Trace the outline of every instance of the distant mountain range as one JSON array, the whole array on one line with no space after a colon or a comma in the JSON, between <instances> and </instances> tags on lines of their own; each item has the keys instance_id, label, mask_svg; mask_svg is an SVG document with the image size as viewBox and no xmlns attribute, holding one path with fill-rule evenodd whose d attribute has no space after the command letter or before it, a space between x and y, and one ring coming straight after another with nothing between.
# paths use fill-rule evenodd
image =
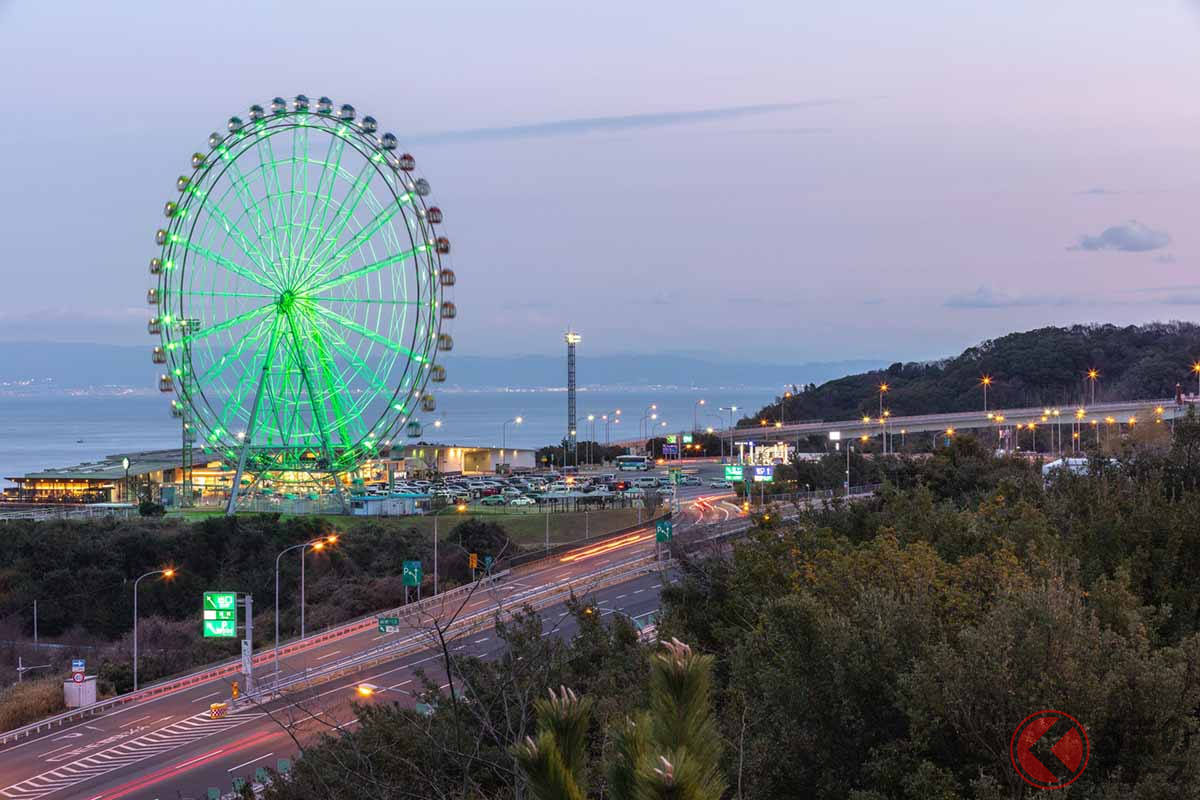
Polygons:
<instances>
[{"instance_id":1,"label":"distant mountain range","mask_svg":"<svg viewBox=\"0 0 1200 800\"><path fill-rule=\"evenodd\" d=\"M786 385L819 383L854 372L876 369L887 363L881 360L854 360L812 363L751 363L729 360L710 360L684 355L631 354L618 356L584 356L579 359L577 373L580 386L611 389L668 386L707 388L733 387L777 390ZM0 392L29 393L106 388L155 390L156 367L150 362L150 347L82 343L0 342ZM489 357L450 354L443 362L448 372L447 388L465 390L512 389L559 389L566 386L565 356L523 356Z\"/></svg>"}]
</instances>

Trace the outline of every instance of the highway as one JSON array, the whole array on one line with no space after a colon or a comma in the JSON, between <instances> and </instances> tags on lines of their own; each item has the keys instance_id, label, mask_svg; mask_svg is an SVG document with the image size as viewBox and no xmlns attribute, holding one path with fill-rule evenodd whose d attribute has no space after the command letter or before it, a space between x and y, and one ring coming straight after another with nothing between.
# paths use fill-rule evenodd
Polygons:
<instances>
[{"instance_id":1,"label":"highway","mask_svg":"<svg viewBox=\"0 0 1200 800\"><path fill-rule=\"evenodd\" d=\"M392 643L399 649L360 666L351 663L334 678L265 700L262 706L243 702L221 719L209 719L209 704L230 698L230 681L241 677L235 673L142 700L6 744L0 750L0 798L28 800L207 797L210 786L228 794L235 776L252 779L256 770L295 757L296 747L285 726L302 739L353 725L354 686L366 681L382 688L382 699L398 699L416 683L416 669L438 676L443 668L430 637L432 622L467 621L474 616L482 622L460 633L453 646L456 654L487 657L501 648L490 623L495 613L548 597L539 609L546 635L569 635L574 628L559 595L545 596L546 588L567 585L578 595L590 595L603 615L620 612L634 617L657 608L663 575L654 565L654 530L647 528L612 540L589 543L487 585L480 584L475 593L423 604L420 611L403 616L399 632L383 634L374 626L322 642L318 633L280 657L279 676L293 679L310 671L328 669ZM712 490L696 487L680 492L682 508L675 525L681 527L736 518L737 508ZM256 676L260 685L275 671L267 649L256 651ZM715 473L719 464L703 466Z\"/></svg>"},{"instance_id":2,"label":"highway","mask_svg":"<svg viewBox=\"0 0 1200 800\"><path fill-rule=\"evenodd\" d=\"M993 409L991 416L983 410L941 413L915 416L891 416L886 419L886 432L890 434L990 429L1035 423L1038 427L1060 425L1068 429L1076 422L1077 406L1059 406L1060 416L1047 415L1045 406L1015 409ZM768 420L766 425L717 430L713 433L726 441L791 441L810 436L826 437L831 433L839 433L843 440L879 435L885 427L876 416L835 421L812 421L777 425L775 420ZM1157 417L1168 421L1185 415L1189 407L1199 400L1194 396L1185 396L1183 404L1177 404L1174 398L1098 403L1083 407L1082 423L1089 428L1094 423L1104 425L1110 417L1114 424L1127 424L1130 417L1142 422L1152 422ZM641 448L646 442L642 439L614 442L621 445Z\"/></svg>"}]
</instances>

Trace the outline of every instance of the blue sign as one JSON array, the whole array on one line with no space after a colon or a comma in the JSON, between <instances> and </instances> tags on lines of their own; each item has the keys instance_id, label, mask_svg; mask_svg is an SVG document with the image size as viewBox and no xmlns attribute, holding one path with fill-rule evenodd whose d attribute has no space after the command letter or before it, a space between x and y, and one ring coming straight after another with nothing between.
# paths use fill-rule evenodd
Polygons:
<instances>
[{"instance_id":1,"label":"blue sign","mask_svg":"<svg viewBox=\"0 0 1200 800\"><path fill-rule=\"evenodd\" d=\"M756 482L773 482L773 466L753 466L753 480Z\"/></svg>"},{"instance_id":2,"label":"blue sign","mask_svg":"<svg viewBox=\"0 0 1200 800\"><path fill-rule=\"evenodd\" d=\"M85 672L85 659L72 659L72 672Z\"/></svg>"},{"instance_id":3,"label":"blue sign","mask_svg":"<svg viewBox=\"0 0 1200 800\"><path fill-rule=\"evenodd\" d=\"M663 455L674 455L678 454L678 445L672 444L664 444L662 447L662 451Z\"/></svg>"}]
</instances>

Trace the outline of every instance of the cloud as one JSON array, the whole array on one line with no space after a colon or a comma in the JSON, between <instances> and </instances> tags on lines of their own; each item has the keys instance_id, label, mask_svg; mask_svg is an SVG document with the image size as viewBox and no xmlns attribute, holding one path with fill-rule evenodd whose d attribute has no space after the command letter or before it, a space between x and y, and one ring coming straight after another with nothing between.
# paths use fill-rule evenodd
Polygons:
<instances>
[{"instance_id":1,"label":"cloud","mask_svg":"<svg viewBox=\"0 0 1200 800\"><path fill-rule=\"evenodd\" d=\"M1096 186L1088 189L1076 192L1075 194L1080 195L1102 196L1107 195L1115 195L1120 193L1100 186Z\"/></svg>"},{"instance_id":2,"label":"cloud","mask_svg":"<svg viewBox=\"0 0 1200 800\"><path fill-rule=\"evenodd\" d=\"M1152 229L1134 220L1107 228L1097 236L1082 236L1076 244L1068 250L1098 251L1108 250L1122 252L1145 252L1163 248L1170 244L1171 238L1168 233Z\"/></svg>"},{"instance_id":3,"label":"cloud","mask_svg":"<svg viewBox=\"0 0 1200 800\"><path fill-rule=\"evenodd\" d=\"M1152 302L1168 305L1200 305L1200 291L1182 291L1170 293L1156 299Z\"/></svg>"},{"instance_id":4,"label":"cloud","mask_svg":"<svg viewBox=\"0 0 1200 800\"><path fill-rule=\"evenodd\" d=\"M411 137L410 142L442 142L496 140L569 135L671 126L741 118L835 104L840 101L833 99L816 99L800 102L725 107L687 111L657 112L619 116L592 117L543 122L524 125L441 132Z\"/></svg>"},{"instance_id":5,"label":"cloud","mask_svg":"<svg viewBox=\"0 0 1200 800\"><path fill-rule=\"evenodd\" d=\"M1176 257L1171 253L1166 253L1158 256L1154 259L1156 263L1165 264L1171 264L1176 263Z\"/></svg>"},{"instance_id":6,"label":"cloud","mask_svg":"<svg viewBox=\"0 0 1200 800\"><path fill-rule=\"evenodd\" d=\"M943 307L961 309L991 309L1042 306L1061 306L1077 304L1076 298L1061 296L1049 296L1022 294L1016 295L981 286L972 292L965 292L950 296L943 303Z\"/></svg>"}]
</instances>

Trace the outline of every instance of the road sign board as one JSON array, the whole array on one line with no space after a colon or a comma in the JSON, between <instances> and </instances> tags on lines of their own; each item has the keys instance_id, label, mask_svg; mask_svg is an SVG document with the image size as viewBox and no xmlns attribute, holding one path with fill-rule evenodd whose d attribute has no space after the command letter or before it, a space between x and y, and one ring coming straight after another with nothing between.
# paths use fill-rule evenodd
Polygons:
<instances>
[{"instance_id":1,"label":"road sign board","mask_svg":"<svg viewBox=\"0 0 1200 800\"><path fill-rule=\"evenodd\" d=\"M73 682L79 684L83 683L85 679L85 676L83 672L74 672L72 676Z\"/></svg>"},{"instance_id":2,"label":"road sign board","mask_svg":"<svg viewBox=\"0 0 1200 800\"><path fill-rule=\"evenodd\" d=\"M724 470L724 476L726 481L742 481L744 478L744 468L740 465L725 465Z\"/></svg>"},{"instance_id":3,"label":"road sign board","mask_svg":"<svg viewBox=\"0 0 1200 800\"><path fill-rule=\"evenodd\" d=\"M494 563L494 557L491 555L484 555L484 569L490 572Z\"/></svg>"},{"instance_id":4,"label":"road sign board","mask_svg":"<svg viewBox=\"0 0 1200 800\"><path fill-rule=\"evenodd\" d=\"M473 552L469 554L469 568L472 570L476 569L478 565L478 554Z\"/></svg>"},{"instance_id":5,"label":"road sign board","mask_svg":"<svg viewBox=\"0 0 1200 800\"><path fill-rule=\"evenodd\" d=\"M693 443L693 434L683 434L682 438L683 444L689 444Z\"/></svg>"},{"instance_id":6,"label":"road sign board","mask_svg":"<svg viewBox=\"0 0 1200 800\"><path fill-rule=\"evenodd\" d=\"M678 445L672 444L664 444L662 447L662 451L663 455L676 455L678 452Z\"/></svg>"},{"instance_id":7,"label":"road sign board","mask_svg":"<svg viewBox=\"0 0 1200 800\"><path fill-rule=\"evenodd\" d=\"M421 561L417 560L406 560L403 562L402 577L402 582L404 586L419 586L423 578L423 566Z\"/></svg>"},{"instance_id":8,"label":"road sign board","mask_svg":"<svg viewBox=\"0 0 1200 800\"><path fill-rule=\"evenodd\" d=\"M72 664L71 666L72 672L85 672L85 659L72 659Z\"/></svg>"},{"instance_id":9,"label":"road sign board","mask_svg":"<svg viewBox=\"0 0 1200 800\"><path fill-rule=\"evenodd\" d=\"M753 480L756 482L773 482L773 466L755 466L753 469Z\"/></svg>"},{"instance_id":10,"label":"road sign board","mask_svg":"<svg viewBox=\"0 0 1200 800\"><path fill-rule=\"evenodd\" d=\"M237 638L236 620L211 620L205 619L203 622L203 637L208 638Z\"/></svg>"},{"instance_id":11,"label":"road sign board","mask_svg":"<svg viewBox=\"0 0 1200 800\"><path fill-rule=\"evenodd\" d=\"M236 638L237 618L237 592L204 592L203 597L203 608L202 612L203 630L203 636L209 638Z\"/></svg>"},{"instance_id":12,"label":"road sign board","mask_svg":"<svg viewBox=\"0 0 1200 800\"><path fill-rule=\"evenodd\" d=\"M675 443L677 438L675 434L668 434L665 438L667 443Z\"/></svg>"},{"instance_id":13,"label":"road sign board","mask_svg":"<svg viewBox=\"0 0 1200 800\"><path fill-rule=\"evenodd\" d=\"M398 617L378 617L377 622L380 633L398 633L400 621Z\"/></svg>"},{"instance_id":14,"label":"road sign board","mask_svg":"<svg viewBox=\"0 0 1200 800\"><path fill-rule=\"evenodd\" d=\"M668 519L657 520L655 526L656 542L670 542L673 537L673 528L672 521Z\"/></svg>"}]
</instances>

